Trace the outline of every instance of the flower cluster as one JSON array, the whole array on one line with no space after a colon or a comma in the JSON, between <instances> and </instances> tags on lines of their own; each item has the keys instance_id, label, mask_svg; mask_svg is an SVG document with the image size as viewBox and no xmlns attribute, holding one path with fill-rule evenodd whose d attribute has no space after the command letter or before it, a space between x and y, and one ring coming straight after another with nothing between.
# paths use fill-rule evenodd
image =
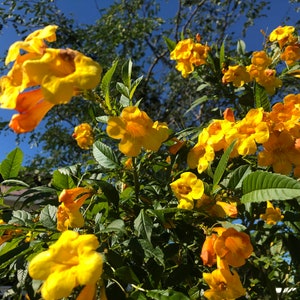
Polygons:
<instances>
[{"instance_id":1,"label":"flower cluster","mask_svg":"<svg viewBox=\"0 0 300 300\"><path fill-rule=\"evenodd\" d=\"M109 118L106 131L109 136L115 139L120 139L119 148L120 151L127 156L134 157L140 153L142 148L153 151L157 151L161 145L169 136L169 130L166 123L160 123L157 121L153 122L149 116L145 112L134 106L129 106L124 108L120 116L118 117L111 117Z\"/></svg>"},{"instance_id":2,"label":"flower cluster","mask_svg":"<svg viewBox=\"0 0 300 300\"><path fill-rule=\"evenodd\" d=\"M275 208L271 202L269 201L267 201L267 205L265 213L260 215L260 218L265 221L268 225L274 225L278 222L282 220L285 217L281 214L281 210L279 208Z\"/></svg>"},{"instance_id":3,"label":"flower cluster","mask_svg":"<svg viewBox=\"0 0 300 300\"><path fill-rule=\"evenodd\" d=\"M198 42L195 43L191 38L179 41L173 51L171 52L170 57L172 60L176 60L177 64L176 69L181 72L182 76L185 78L195 70L195 66L199 66L205 64L208 56L208 52L210 51L210 47L206 45L202 45L200 42L200 38L198 35Z\"/></svg>"},{"instance_id":4,"label":"flower cluster","mask_svg":"<svg viewBox=\"0 0 300 300\"><path fill-rule=\"evenodd\" d=\"M0 104L1 108L13 109L17 110L20 114L15 114L12 118L9 126L17 133L22 133L32 131L39 123L50 109L55 105L68 103L74 95L76 95L87 89L91 89L97 86L100 80L102 70L99 64L81 53L71 49L56 49L47 47L45 41L52 42L56 40L56 34L57 26L53 25L49 25L28 35L25 40L16 42L9 48L5 63L15 62L7 75L1 77L0 84Z\"/></svg>"},{"instance_id":5,"label":"flower cluster","mask_svg":"<svg viewBox=\"0 0 300 300\"><path fill-rule=\"evenodd\" d=\"M254 81L265 88L267 92L271 95L275 94L276 89L282 86L282 80L276 77L276 70L271 66L275 65L278 55L270 57L266 51L255 51L252 55L251 64L246 66L240 65L228 66L230 67L222 69L224 74L222 80L223 84L231 83L236 87L240 87L247 83ZM285 26L283 27L279 27L272 31L268 39L272 43L271 50L278 44L280 53L279 58L289 66L291 66L295 63L300 60L300 48L297 37L294 32L295 28L291 26Z\"/></svg>"},{"instance_id":6,"label":"flower cluster","mask_svg":"<svg viewBox=\"0 0 300 300\"><path fill-rule=\"evenodd\" d=\"M217 269L210 273L203 273L203 277L209 286L211 288L204 292L204 296L208 299L214 300L235 299L245 295L246 291L243 287L237 272L230 267L240 267L246 263L246 259L249 258L253 251L249 236L245 232L240 232L233 228L227 228L217 227L213 229L216 233L207 236L202 248L201 257L204 264L210 267L217 263Z\"/></svg>"},{"instance_id":7,"label":"flower cluster","mask_svg":"<svg viewBox=\"0 0 300 300\"><path fill-rule=\"evenodd\" d=\"M99 245L99 243L96 236L91 234L80 235L76 232L67 230L63 232L58 240L45 251L38 254L30 261L29 268L29 274L34 279L44 281L41 290L43 299L48 300L60 299L69 296L74 288L81 285L85 286L81 292L81 295L90 295L89 299L94 299L96 290L96 284L102 273L103 259L101 254L96 251ZM79 295L79 299L84 296Z\"/></svg>"},{"instance_id":8,"label":"flower cluster","mask_svg":"<svg viewBox=\"0 0 300 300\"><path fill-rule=\"evenodd\" d=\"M83 149L86 150L87 150L93 145L94 141L93 129L92 128L88 123L82 123L74 128L74 132L72 136L77 142L78 146Z\"/></svg>"}]
</instances>

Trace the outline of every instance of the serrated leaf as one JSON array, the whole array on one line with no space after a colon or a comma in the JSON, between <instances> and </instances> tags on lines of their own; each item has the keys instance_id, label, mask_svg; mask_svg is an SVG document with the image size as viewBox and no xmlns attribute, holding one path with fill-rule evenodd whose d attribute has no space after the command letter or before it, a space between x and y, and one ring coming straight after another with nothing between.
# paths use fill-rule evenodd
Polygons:
<instances>
[{"instance_id":1,"label":"serrated leaf","mask_svg":"<svg viewBox=\"0 0 300 300\"><path fill-rule=\"evenodd\" d=\"M70 189L76 187L76 185L73 180L71 176L64 174L63 174L57 170L56 169L53 173L52 184L54 187L60 190L66 189Z\"/></svg>"},{"instance_id":2,"label":"serrated leaf","mask_svg":"<svg viewBox=\"0 0 300 300\"><path fill-rule=\"evenodd\" d=\"M243 165L232 171L231 176L229 179L227 187L232 190L236 189L241 188L244 178L251 173L251 167L248 165Z\"/></svg>"},{"instance_id":3,"label":"serrated leaf","mask_svg":"<svg viewBox=\"0 0 300 300\"><path fill-rule=\"evenodd\" d=\"M141 209L140 213L134 221L134 228L137 232L138 236L141 236L146 239L151 243L151 239L153 224L152 219L145 213L144 209Z\"/></svg>"},{"instance_id":4,"label":"serrated leaf","mask_svg":"<svg viewBox=\"0 0 300 300\"><path fill-rule=\"evenodd\" d=\"M126 98L130 98L129 94L129 90L128 87L126 87L123 83L117 82L116 87L116 88L119 92L120 93L126 97Z\"/></svg>"},{"instance_id":5,"label":"serrated leaf","mask_svg":"<svg viewBox=\"0 0 300 300\"><path fill-rule=\"evenodd\" d=\"M125 229L125 224L123 220L119 219L113 221L104 229L100 231L103 232L113 232L120 231L125 233L126 232Z\"/></svg>"},{"instance_id":6,"label":"serrated leaf","mask_svg":"<svg viewBox=\"0 0 300 300\"><path fill-rule=\"evenodd\" d=\"M272 173L261 171L257 171L248 175L244 180L242 185L243 193L241 200L242 203L255 202L261 202L269 200L286 200L295 198L300 196L300 182L294 179L284 175Z\"/></svg>"},{"instance_id":7,"label":"serrated leaf","mask_svg":"<svg viewBox=\"0 0 300 300\"><path fill-rule=\"evenodd\" d=\"M95 159L98 163L101 166L107 169L114 169L118 167L119 165L119 161L116 155L112 149L108 146L100 141L96 141L93 145L93 155Z\"/></svg>"},{"instance_id":8,"label":"serrated leaf","mask_svg":"<svg viewBox=\"0 0 300 300\"><path fill-rule=\"evenodd\" d=\"M169 51L172 52L176 46L177 43L169 38L164 36L163 38L167 46Z\"/></svg>"},{"instance_id":9,"label":"serrated leaf","mask_svg":"<svg viewBox=\"0 0 300 300\"><path fill-rule=\"evenodd\" d=\"M7 223L12 224L23 226L26 226L33 223L32 220L31 214L25 211L21 210L16 210L14 211L13 211L11 220Z\"/></svg>"},{"instance_id":10,"label":"serrated leaf","mask_svg":"<svg viewBox=\"0 0 300 300\"><path fill-rule=\"evenodd\" d=\"M43 226L49 229L56 229L57 227L57 217L56 219L57 208L56 206L48 205L42 209L42 210L39 217L40 222L44 225Z\"/></svg>"},{"instance_id":11,"label":"serrated leaf","mask_svg":"<svg viewBox=\"0 0 300 300\"><path fill-rule=\"evenodd\" d=\"M105 99L105 102L109 109L110 107L111 109L110 98L110 84L114 73L118 64L118 61L115 61L112 66L104 75L101 82L100 87Z\"/></svg>"},{"instance_id":12,"label":"serrated leaf","mask_svg":"<svg viewBox=\"0 0 300 300\"><path fill-rule=\"evenodd\" d=\"M218 164L214 174L213 177L213 186L212 190L214 191L217 186L219 183L223 175L227 165L230 155L230 154L232 151L236 142L237 141L233 141L226 150L223 154Z\"/></svg>"},{"instance_id":13,"label":"serrated leaf","mask_svg":"<svg viewBox=\"0 0 300 300\"><path fill-rule=\"evenodd\" d=\"M269 112L271 108L269 97L266 91L263 87L256 83L254 87L255 106L257 108L263 107L264 111Z\"/></svg>"},{"instance_id":14,"label":"serrated leaf","mask_svg":"<svg viewBox=\"0 0 300 300\"><path fill-rule=\"evenodd\" d=\"M147 291L147 296L151 298L151 299L160 300L190 300L187 296L180 292L179 292L172 290L152 290L148 292Z\"/></svg>"},{"instance_id":15,"label":"serrated leaf","mask_svg":"<svg viewBox=\"0 0 300 300\"><path fill-rule=\"evenodd\" d=\"M23 153L21 149L17 148L16 148L8 154L4 160L2 162L0 166L0 172L4 180L5 179L15 178L17 177L19 172L22 165L23 157Z\"/></svg>"}]
</instances>

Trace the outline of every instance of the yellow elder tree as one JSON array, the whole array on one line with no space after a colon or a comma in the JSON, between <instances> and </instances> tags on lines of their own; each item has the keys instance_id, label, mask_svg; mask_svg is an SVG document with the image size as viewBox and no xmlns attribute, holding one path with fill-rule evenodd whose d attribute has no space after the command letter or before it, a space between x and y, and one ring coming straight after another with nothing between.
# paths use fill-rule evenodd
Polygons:
<instances>
[{"instance_id":1,"label":"yellow elder tree","mask_svg":"<svg viewBox=\"0 0 300 300\"><path fill-rule=\"evenodd\" d=\"M122 82L117 82L117 90L120 94L116 97L112 83L117 71L117 60L101 78L102 68L97 62L75 50L51 49L46 42L52 42L58 29L56 25L48 25L9 48L7 61L15 61L7 75L1 78L2 86L0 102L4 108L19 110L20 114L12 118L10 127L17 132L26 132L36 127L48 108L68 102L72 96L80 94L104 108L106 115L97 115L90 123L77 124L73 136L81 148L92 153L94 159L54 170L49 186L31 186L17 178L22 162L22 151L18 148L11 152L1 163L3 206L1 210L0 271L1 280L11 287L2 298L25 296L30 299L164 299L258 299L260 295L267 294L276 299L278 287L282 289L284 299L299 296L299 258L296 250L300 242L299 219L299 136L300 99L298 94L288 94L276 104L271 105L268 95L275 94L287 78L299 76L298 36L293 26L277 27L267 38L263 52L246 53L245 49L238 54L245 56L245 64L238 62L230 66L225 64L225 45L219 49L211 45L202 44L200 37L183 39L177 43L167 38L171 59L176 61L176 68L187 81L193 75L202 85L208 74L216 75L208 84L217 84L231 95L236 94L239 99L252 97L252 102L239 104L242 109L224 108L223 119L215 119L194 129L186 128L180 132L173 131L166 122L153 119L140 107L143 99L135 99L142 78L132 79L132 61L127 61L121 68ZM5 207L6 198L17 193L20 207Z\"/></svg>"}]
</instances>

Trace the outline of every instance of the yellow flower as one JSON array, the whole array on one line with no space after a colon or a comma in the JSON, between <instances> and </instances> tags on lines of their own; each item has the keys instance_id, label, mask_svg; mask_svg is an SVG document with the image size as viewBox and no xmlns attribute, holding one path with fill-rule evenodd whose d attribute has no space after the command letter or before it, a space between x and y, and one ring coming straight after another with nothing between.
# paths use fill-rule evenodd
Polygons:
<instances>
[{"instance_id":1,"label":"yellow flower","mask_svg":"<svg viewBox=\"0 0 300 300\"><path fill-rule=\"evenodd\" d=\"M203 273L203 277L209 286L211 288L203 293L205 297L210 300L232 300L243 296L246 292L242 285L239 277L236 271L231 271L228 269L217 269L210 273Z\"/></svg>"},{"instance_id":2,"label":"yellow flower","mask_svg":"<svg viewBox=\"0 0 300 300\"><path fill-rule=\"evenodd\" d=\"M224 74L222 79L222 83L226 84L232 82L232 84L236 87L240 87L247 83L251 81L250 75L249 74L244 66L237 65L235 66L229 66L227 71Z\"/></svg>"},{"instance_id":3,"label":"yellow flower","mask_svg":"<svg viewBox=\"0 0 300 300\"><path fill-rule=\"evenodd\" d=\"M161 145L167 138L169 134L167 125L164 123L153 122L145 112L134 106L130 106L123 109L120 117L111 117L109 118L106 131L109 136L115 139L120 139L119 150L124 154L130 157L135 157L140 153L142 148L153 151L157 151Z\"/></svg>"},{"instance_id":4,"label":"yellow flower","mask_svg":"<svg viewBox=\"0 0 300 300\"><path fill-rule=\"evenodd\" d=\"M82 215L80 212L80 208L83 204L87 198L89 198L92 194L92 190L88 188L81 187L77 187L72 189L64 189L61 193L59 197L59 202L62 202L58 208L57 215L57 229L60 231L66 231L69 227L74 228L81 228L84 224L84 220Z\"/></svg>"},{"instance_id":5,"label":"yellow flower","mask_svg":"<svg viewBox=\"0 0 300 300\"><path fill-rule=\"evenodd\" d=\"M94 141L93 130L91 126L87 123L82 123L74 128L74 132L72 135L73 138L75 138L79 147L86 150L90 148L93 145Z\"/></svg>"},{"instance_id":6,"label":"yellow flower","mask_svg":"<svg viewBox=\"0 0 300 300\"><path fill-rule=\"evenodd\" d=\"M265 221L268 225L274 225L278 222L282 220L284 217L285 216L281 215L281 212L279 208L274 208L274 207L270 201L267 201L267 207L265 213L260 215L260 218Z\"/></svg>"},{"instance_id":7,"label":"yellow flower","mask_svg":"<svg viewBox=\"0 0 300 300\"><path fill-rule=\"evenodd\" d=\"M244 232L240 232L233 228L229 228L225 229L221 228L223 229L219 232L219 236L216 240L214 244L214 248L217 256L226 261L230 265L235 267L239 267L245 264L245 260L252 254L253 248L250 241L250 237Z\"/></svg>"},{"instance_id":8,"label":"yellow flower","mask_svg":"<svg viewBox=\"0 0 300 300\"><path fill-rule=\"evenodd\" d=\"M53 25L49 25L45 27L45 28L37 30L27 36L24 41L18 41L12 44L9 49L6 58L5 63L6 65L11 62L16 60L20 53L20 50L22 50L30 53L43 54L43 53L47 46L44 41L45 40L49 42L57 41L56 40L56 31L58 27L59 26Z\"/></svg>"},{"instance_id":9,"label":"yellow flower","mask_svg":"<svg viewBox=\"0 0 300 300\"><path fill-rule=\"evenodd\" d=\"M95 285L102 273L103 260L101 254L95 251L99 245L97 238L93 234L80 235L76 232L72 231L64 231L61 235L57 242L50 246L49 249L36 255L29 263L29 273L32 278L38 280L43 280L44 282L41 289L43 299L50 300L60 299L69 296L74 288L80 285Z\"/></svg>"},{"instance_id":10,"label":"yellow flower","mask_svg":"<svg viewBox=\"0 0 300 300\"><path fill-rule=\"evenodd\" d=\"M48 48L44 41L44 39L50 42L56 39L55 32L58 26L50 25L42 29L37 31L29 35L25 40L14 43L10 48L6 59L6 63L14 61L13 66L6 76L1 77L0 82L1 87L0 96L0 105L2 108L15 109L22 113L32 116L37 113L38 117L33 116L38 122L25 123L32 117L23 117L19 116L13 120L11 127L19 133L33 130L46 113L47 111L51 109L51 105L64 104L69 102L73 96L78 94L84 90L96 87L100 80L102 69L99 64L77 51L72 50L56 49ZM26 97L26 108L23 103L21 112L19 95L25 93ZM41 91L40 99L36 99L37 93L26 93L34 88Z\"/></svg>"},{"instance_id":11,"label":"yellow flower","mask_svg":"<svg viewBox=\"0 0 300 300\"><path fill-rule=\"evenodd\" d=\"M266 69L261 72L259 72L257 77L255 78L256 82L265 88L268 94L272 95L275 93L276 89L282 86L282 80L276 77L276 70L272 69Z\"/></svg>"},{"instance_id":12,"label":"yellow flower","mask_svg":"<svg viewBox=\"0 0 300 300\"><path fill-rule=\"evenodd\" d=\"M200 174L205 171L208 167L210 162L214 160L215 155L214 148L210 145L208 144L209 134L206 128L204 128L202 132L199 134L197 143L189 152L187 158L187 162L189 167L193 169L193 168L197 168L198 173Z\"/></svg>"},{"instance_id":13,"label":"yellow flower","mask_svg":"<svg viewBox=\"0 0 300 300\"><path fill-rule=\"evenodd\" d=\"M192 206L192 207L187 209L191 209L193 208L193 201L201 198L204 192L204 186L203 182L199 179L197 177L194 173L190 172L185 172L180 175L180 178L170 184L171 188L179 202L181 201L186 202L192 204L192 205L188 205L188 207ZM182 202L180 207L185 208L183 207L182 206Z\"/></svg>"},{"instance_id":14,"label":"yellow flower","mask_svg":"<svg viewBox=\"0 0 300 300\"><path fill-rule=\"evenodd\" d=\"M295 30L296 29L292 26L280 26L273 30L269 36L269 40L272 42L278 41L279 46L281 48L288 43L292 43L296 42L297 38L293 34Z\"/></svg>"},{"instance_id":15,"label":"yellow flower","mask_svg":"<svg viewBox=\"0 0 300 300\"><path fill-rule=\"evenodd\" d=\"M215 252L214 248L214 244L217 238L218 238L217 234L212 233L214 234L207 236L203 244L200 256L203 262L203 265L206 265L210 267L214 265L217 261L216 253Z\"/></svg>"}]
</instances>

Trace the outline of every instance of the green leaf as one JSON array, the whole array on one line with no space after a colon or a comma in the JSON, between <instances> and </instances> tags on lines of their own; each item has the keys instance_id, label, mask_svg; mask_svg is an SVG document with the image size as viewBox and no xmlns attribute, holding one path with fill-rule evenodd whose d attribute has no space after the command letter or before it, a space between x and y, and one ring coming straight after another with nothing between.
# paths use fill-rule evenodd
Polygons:
<instances>
[{"instance_id":1,"label":"green leaf","mask_svg":"<svg viewBox=\"0 0 300 300\"><path fill-rule=\"evenodd\" d=\"M191 300L187 296L180 292L179 292L172 290L152 290L147 293L147 296L151 298L151 299L160 300Z\"/></svg>"},{"instance_id":2,"label":"green leaf","mask_svg":"<svg viewBox=\"0 0 300 300\"><path fill-rule=\"evenodd\" d=\"M145 257L147 259L153 258L160 266L165 266L164 258L164 254L163 252L158 246L154 248L150 242L146 239L140 239L138 240L141 246L144 251Z\"/></svg>"},{"instance_id":3,"label":"green leaf","mask_svg":"<svg viewBox=\"0 0 300 300\"><path fill-rule=\"evenodd\" d=\"M122 80L126 87L130 90L131 88L131 83L132 69L132 65L133 65L131 60L130 59L124 63L122 67Z\"/></svg>"},{"instance_id":4,"label":"green leaf","mask_svg":"<svg viewBox=\"0 0 300 300\"><path fill-rule=\"evenodd\" d=\"M196 99L191 105L188 110L184 113L185 115L191 111L192 110L199 105L200 105L208 100L208 96L206 95L205 95L201 97Z\"/></svg>"},{"instance_id":5,"label":"green leaf","mask_svg":"<svg viewBox=\"0 0 300 300\"><path fill-rule=\"evenodd\" d=\"M0 172L4 180L5 179L15 178L17 177L21 167L22 166L23 154L22 150L18 148L16 148L8 154L4 160L2 162L0 166Z\"/></svg>"},{"instance_id":6,"label":"green leaf","mask_svg":"<svg viewBox=\"0 0 300 300\"><path fill-rule=\"evenodd\" d=\"M241 56L245 55L246 49L246 45L244 41L242 40L238 40L237 45L237 54L241 55Z\"/></svg>"},{"instance_id":7,"label":"green leaf","mask_svg":"<svg viewBox=\"0 0 300 300\"><path fill-rule=\"evenodd\" d=\"M136 283L136 284L140 283L138 278L131 268L126 266L122 266L115 271L115 275L122 280L127 283Z\"/></svg>"},{"instance_id":8,"label":"green leaf","mask_svg":"<svg viewBox=\"0 0 300 300\"><path fill-rule=\"evenodd\" d=\"M223 154L220 160L213 176L213 186L212 191L214 191L219 183L223 175L225 170L231 153L236 142L236 141L237 140L233 141Z\"/></svg>"},{"instance_id":9,"label":"green leaf","mask_svg":"<svg viewBox=\"0 0 300 300\"><path fill-rule=\"evenodd\" d=\"M134 228L137 232L138 236L141 236L146 239L151 243L151 237L153 225L152 219L145 213L144 209L141 209L140 213L134 221Z\"/></svg>"},{"instance_id":10,"label":"green leaf","mask_svg":"<svg viewBox=\"0 0 300 300\"><path fill-rule=\"evenodd\" d=\"M123 83L117 82L116 87L119 92L127 98L130 98L129 93L129 88L124 85Z\"/></svg>"},{"instance_id":11,"label":"green leaf","mask_svg":"<svg viewBox=\"0 0 300 300\"><path fill-rule=\"evenodd\" d=\"M110 147L103 143L99 141L96 141L93 145L93 155L98 164L103 167L110 170L119 167L119 161L115 153Z\"/></svg>"},{"instance_id":12,"label":"green leaf","mask_svg":"<svg viewBox=\"0 0 300 300\"><path fill-rule=\"evenodd\" d=\"M227 187L232 190L236 189L241 188L244 178L251 173L251 167L248 165L243 165L232 171L231 176L229 179Z\"/></svg>"},{"instance_id":13,"label":"green leaf","mask_svg":"<svg viewBox=\"0 0 300 300\"><path fill-rule=\"evenodd\" d=\"M223 66L224 61L225 63L225 40L224 40L220 48L220 52L219 54L220 58L219 56L220 62L220 70L222 70Z\"/></svg>"},{"instance_id":14,"label":"green leaf","mask_svg":"<svg viewBox=\"0 0 300 300\"><path fill-rule=\"evenodd\" d=\"M263 111L269 112L271 108L270 101L268 95L266 91L263 87L256 83L254 86L254 87L255 107L258 108L262 107L265 110Z\"/></svg>"},{"instance_id":15,"label":"green leaf","mask_svg":"<svg viewBox=\"0 0 300 300\"><path fill-rule=\"evenodd\" d=\"M132 99L136 89L142 80L143 78L143 76L141 76L135 80L132 85L130 89L130 92L129 97L131 101Z\"/></svg>"},{"instance_id":16,"label":"green leaf","mask_svg":"<svg viewBox=\"0 0 300 300\"><path fill-rule=\"evenodd\" d=\"M176 46L177 43L169 38L164 36L163 38L167 46L169 51L172 52Z\"/></svg>"},{"instance_id":17,"label":"green leaf","mask_svg":"<svg viewBox=\"0 0 300 300\"><path fill-rule=\"evenodd\" d=\"M55 188L61 190L66 189L70 189L76 187L76 185L73 180L71 176L62 173L58 170L55 170L53 173L52 184Z\"/></svg>"},{"instance_id":18,"label":"green leaf","mask_svg":"<svg viewBox=\"0 0 300 300\"><path fill-rule=\"evenodd\" d=\"M125 225L124 221L120 219L115 219L117 220L112 221L106 228L101 230L101 232L122 232L126 233L125 226Z\"/></svg>"},{"instance_id":19,"label":"green leaf","mask_svg":"<svg viewBox=\"0 0 300 300\"><path fill-rule=\"evenodd\" d=\"M110 84L114 73L118 64L118 61L115 61L112 66L105 74L102 79L100 86L100 87L105 99L105 102L108 108L111 109L110 98Z\"/></svg>"},{"instance_id":20,"label":"green leaf","mask_svg":"<svg viewBox=\"0 0 300 300\"><path fill-rule=\"evenodd\" d=\"M17 210L13 211L11 220L7 223L12 224L23 226L31 225L33 223L32 219L31 214L25 211L21 210Z\"/></svg>"},{"instance_id":21,"label":"green leaf","mask_svg":"<svg viewBox=\"0 0 300 300\"><path fill-rule=\"evenodd\" d=\"M42 209L42 210L40 214L39 219L43 226L49 229L51 229L56 230L57 226L57 217L56 219L57 208L56 206L48 205Z\"/></svg>"},{"instance_id":22,"label":"green leaf","mask_svg":"<svg viewBox=\"0 0 300 300\"><path fill-rule=\"evenodd\" d=\"M261 202L269 200L286 200L294 198L300 196L300 182L294 179L287 176L278 174L261 171L257 171L248 175L244 180L242 185L243 193L241 200L242 203L255 202Z\"/></svg>"}]
</instances>

